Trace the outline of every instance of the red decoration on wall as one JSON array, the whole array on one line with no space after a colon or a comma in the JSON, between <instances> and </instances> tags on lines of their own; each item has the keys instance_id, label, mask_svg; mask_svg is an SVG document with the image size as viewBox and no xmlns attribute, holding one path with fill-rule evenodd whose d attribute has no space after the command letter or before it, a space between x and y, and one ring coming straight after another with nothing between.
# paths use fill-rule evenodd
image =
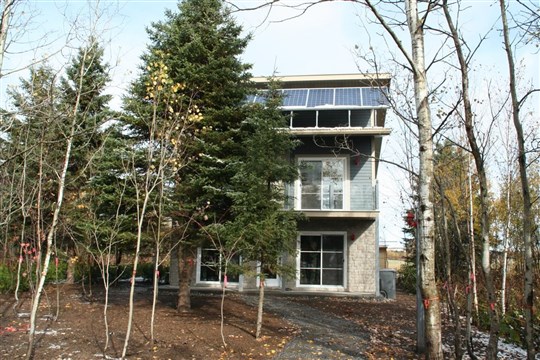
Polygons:
<instances>
[{"instance_id":1,"label":"red decoration on wall","mask_svg":"<svg viewBox=\"0 0 540 360\"><path fill-rule=\"evenodd\" d=\"M355 233L351 233L350 237L351 241L354 241L356 238Z\"/></svg>"}]
</instances>

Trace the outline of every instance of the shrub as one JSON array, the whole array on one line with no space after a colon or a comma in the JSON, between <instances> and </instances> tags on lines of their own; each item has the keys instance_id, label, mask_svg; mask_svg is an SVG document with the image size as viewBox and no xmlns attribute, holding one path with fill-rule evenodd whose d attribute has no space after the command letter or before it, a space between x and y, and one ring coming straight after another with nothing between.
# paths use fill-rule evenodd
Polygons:
<instances>
[{"instance_id":1,"label":"shrub","mask_svg":"<svg viewBox=\"0 0 540 360\"><path fill-rule=\"evenodd\" d=\"M16 273L11 268L6 265L2 264L0 264L0 293L7 293L13 291L15 287L16 281L15 277Z\"/></svg>"},{"instance_id":2,"label":"shrub","mask_svg":"<svg viewBox=\"0 0 540 360\"><path fill-rule=\"evenodd\" d=\"M397 286L402 290L412 294L416 293L416 267L413 263L407 262L401 266L398 272Z\"/></svg>"},{"instance_id":3,"label":"shrub","mask_svg":"<svg viewBox=\"0 0 540 360\"><path fill-rule=\"evenodd\" d=\"M61 282L66 279L67 269L67 262L59 260L57 263L55 258L51 258L47 275L46 279L46 283L50 283Z\"/></svg>"},{"instance_id":4,"label":"shrub","mask_svg":"<svg viewBox=\"0 0 540 360\"><path fill-rule=\"evenodd\" d=\"M0 293L7 293L15 291L17 280L17 263L13 266L9 266L5 264L0 264ZM56 267L56 258L51 258L46 279L46 283L54 283L58 281L63 281L66 277L67 263L60 261ZM30 263L30 265L22 264L19 288L20 291L27 291L29 288L29 276L31 277L32 283L36 284L35 263Z\"/></svg>"},{"instance_id":5,"label":"shrub","mask_svg":"<svg viewBox=\"0 0 540 360\"><path fill-rule=\"evenodd\" d=\"M92 283L102 284L103 278L101 270L97 264L77 263L75 274L76 281L83 281L88 282L90 277ZM110 265L108 270L111 284L112 284L118 281L124 281L129 280L132 274L133 264L128 264L126 265ZM150 262L139 262L136 277L142 277L144 282L151 283L153 279L154 268L154 264ZM164 280L168 279L169 268L165 266L159 266L160 278L160 283L164 283Z\"/></svg>"},{"instance_id":6,"label":"shrub","mask_svg":"<svg viewBox=\"0 0 540 360\"><path fill-rule=\"evenodd\" d=\"M148 282L152 283L154 274L154 264L150 262L143 262L138 265L137 276L142 277L144 282ZM168 274L169 270L168 267L163 266L159 266L159 282L163 284L163 281L168 279Z\"/></svg>"},{"instance_id":7,"label":"shrub","mask_svg":"<svg viewBox=\"0 0 540 360\"><path fill-rule=\"evenodd\" d=\"M521 345L525 345L525 330L524 332L525 325L525 321L523 315L518 311L511 311L513 312L508 312L501 318L500 327L500 335L504 338L515 344Z\"/></svg>"}]
</instances>

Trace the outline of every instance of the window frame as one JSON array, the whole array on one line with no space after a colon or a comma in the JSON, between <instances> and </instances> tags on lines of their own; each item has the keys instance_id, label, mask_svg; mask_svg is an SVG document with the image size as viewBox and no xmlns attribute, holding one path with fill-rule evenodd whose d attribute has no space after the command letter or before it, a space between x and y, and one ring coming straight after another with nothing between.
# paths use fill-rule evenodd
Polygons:
<instances>
[{"instance_id":1,"label":"window frame","mask_svg":"<svg viewBox=\"0 0 540 360\"><path fill-rule=\"evenodd\" d=\"M322 187L321 185L321 205L318 209L308 208L302 208L302 181L300 172L297 180L295 181L294 188L295 197L294 202L294 209L301 211L348 211L350 207L350 157L347 155L333 156L309 155L300 155L296 157L296 164L300 167L302 161L318 161L322 162L330 160L338 160L343 162L343 190L342 209L322 209L323 198Z\"/></svg>"},{"instance_id":2,"label":"window frame","mask_svg":"<svg viewBox=\"0 0 540 360\"><path fill-rule=\"evenodd\" d=\"M221 280L223 276L222 269L222 254L216 249L210 245L208 246L199 246L197 249L196 279L195 284L206 284L219 285L223 282ZM203 265L202 256L203 250L212 250L217 252L219 256L219 260L218 279L217 281L201 280L201 269ZM227 279L227 283L237 286L241 281L241 275L238 275L238 281L233 281L229 278ZM242 264L242 259L241 255L238 255L239 266Z\"/></svg>"},{"instance_id":3,"label":"window frame","mask_svg":"<svg viewBox=\"0 0 540 360\"><path fill-rule=\"evenodd\" d=\"M306 231L308 232L299 232L297 239L296 273L296 288L310 288L319 290L338 291L345 291L348 285L348 249L347 232L343 231L334 231L312 232ZM324 250L321 246L320 252L321 256L320 270L321 272L319 284L301 284L301 257L302 253L301 244L301 240L302 236L320 236L322 244L322 239L324 235L337 236L341 236L343 240L343 252L342 250L343 258L343 265L342 269L343 273L342 285L326 285L322 284L322 271L324 270L323 259Z\"/></svg>"}]
</instances>

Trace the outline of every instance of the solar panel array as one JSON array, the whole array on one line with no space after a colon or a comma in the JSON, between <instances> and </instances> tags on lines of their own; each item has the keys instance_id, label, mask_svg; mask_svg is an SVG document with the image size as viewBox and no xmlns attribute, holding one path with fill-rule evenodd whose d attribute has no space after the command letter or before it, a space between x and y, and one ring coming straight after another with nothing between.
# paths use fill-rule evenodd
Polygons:
<instances>
[{"instance_id":1,"label":"solar panel array","mask_svg":"<svg viewBox=\"0 0 540 360\"><path fill-rule=\"evenodd\" d=\"M339 88L335 90L335 105L339 106L352 105L350 106L362 104L361 88Z\"/></svg>"},{"instance_id":2,"label":"solar panel array","mask_svg":"<svg viewBox=\"0 0 540 360\"><path fill-rule=\"evenodd\" d=\"M307 106L308 107L324 106L328 105L332 106L334 102L334 89L311 89L309 90Z\"/></svg>"},{"instance_id":3,"label":"solar panel array","mask_svg":"<svg viewBox=\"0 0 540 360\"><path fill-rule=\"evenodd\" d=\"M329 106L348 106L371 107L388 106L387 92L386 88L367 87L359 88L328 88L306 89L288 89L282 90L283 96L283 107L296 107L309 108ZM265 103L265 98L264 91L256 96L252 95L248 97L247 101L251 103Z\"/></svg>"},{"instance_id":4,"label":"solar panel array","mask_svg":"<svg viewBox=\"0 0 540 360\"><path fill-rule=\"evenodd\" d=\"M306 89L292 89L290 90L284 90L283 99L283 106L305 106L306 102L307 102L308 90Z\"/></svg>"}]
</instances>

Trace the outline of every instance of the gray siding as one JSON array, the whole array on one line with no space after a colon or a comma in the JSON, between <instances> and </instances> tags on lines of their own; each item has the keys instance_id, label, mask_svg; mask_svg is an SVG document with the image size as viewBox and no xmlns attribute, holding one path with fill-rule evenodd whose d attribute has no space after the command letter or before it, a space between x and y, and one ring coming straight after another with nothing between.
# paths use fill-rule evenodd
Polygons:
<instances>
[{"instance_id":1,"label":"gray siding","mask_svg":"<svg viewBox=\"0 0 540 360\"><path fill-rule=\"evenodd\" d=\"M361 154L368 156L363 156L362 155L350 158L350 195L351 197L350 202L351 210L370 210L375 209L374 192L372 173L373 159L368 157L371 153L371 138L356 138L354 144Z\"/></svg>"}]
</instances>

